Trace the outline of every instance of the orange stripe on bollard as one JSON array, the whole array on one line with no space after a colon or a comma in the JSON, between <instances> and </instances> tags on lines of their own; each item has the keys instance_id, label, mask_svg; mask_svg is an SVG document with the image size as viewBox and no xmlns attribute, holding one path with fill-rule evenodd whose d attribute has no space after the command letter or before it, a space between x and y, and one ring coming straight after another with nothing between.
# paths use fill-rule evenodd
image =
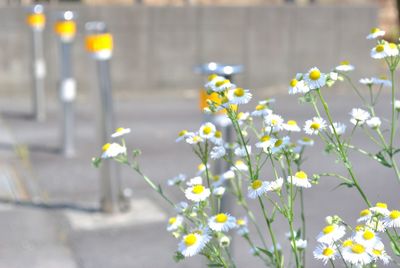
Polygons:
<instances>
[{"instance_id":1,"label":"orange stripe on bollard","mask_svg":"<svg viewBox=\"0 0 400 268\"><path fill-rule=\"evenodd\" d=\"M54 29L55 33L59 35L60 36L66 36L70 37L75 36L76 32L76 23L73 21L59 21L55 23Z\"/></svg>"},{"instance_id":2,"label":"orange stripe on bollard","mask_svg":"<svg viewBox=\"0 0 400 268\"><path fill-rule=\"evenodd\" d=\"M39 14L33 13L35 14L29 14L26 19L27 24L32 27L43 27L45 25L46 19L45 15L43 14Z\"/></svg>"},{"instance_id":3,"label":"orange stripe on bollard","mask_svg":"<svg viewBox=\"0 0 400 268\"><path fill-rule=\"evenodd\" d=\"M210 94L207 93L207 89L206 91L204 88L200 90L199 106L202 111L206 108L209 108L208 102L210 101L214 102L219 105L220 103L221 105L222 101L218 93L214 92ZM226 114L226 110L224 109L220 111L215 114ZM237 110L237 105L230 105L231 108L235 110Z\"/></svg>"},{"instance_id":4,"label":"orange stripe on bollard","mask_svg":"<svg viewBox=\"0 0 400 268\"><path fill-rule=\"evenodd\" d=\"M105 50L112 50L113 48L113 39L111 34L107 33L103 34L100 34L88 35L85 42L86 44L86 50L89 52L94 53Z\"/></svg>"}]
</instances>

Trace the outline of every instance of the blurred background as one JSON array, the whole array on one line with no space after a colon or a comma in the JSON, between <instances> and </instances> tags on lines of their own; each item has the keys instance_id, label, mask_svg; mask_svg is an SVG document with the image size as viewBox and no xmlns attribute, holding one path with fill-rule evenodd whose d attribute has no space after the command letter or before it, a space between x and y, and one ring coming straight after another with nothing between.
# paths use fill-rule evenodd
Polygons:
<instances>
[{"instance_id":1,"label":"blurred background","mask_svg":"<svg viewBox=\"0 0 400 268\"><path fill-rule=\"evenodd\" d=\"M178 132L183 129L196 130L205 119L200 107L200 93L207 76L210 61L237 68L239 73L224 72L239 85L251 89L254 95L252 102L242 109L252 111L259 100L270 97L276 98L276 111L286 119L295 119L301 124L314 115L311 107L299 103L296 97L287 95L288 84L297 72L306 72L315 65L326 73L345 59L357 67L351 75L355 82L362 77L378 76L386 73L384 66L368 57L374 43L364 38L374 26L387 31L386 38L397 41L398 35L397 3L393 0L212 0L73 0L27 1L0 0L0 268L35 267L85 268L122 267L204 267L206 263L197 256L175 265L172 257L178 242L165 230L168 218L175 212L135 174L129 168L110 166L99 170L91 166L91 158L101 154L101 147L114 127L129 127L133 132L127 136L128 149L141 149L140 161L143 172L166 188L167 180L180 173L195 176L199 162L188 145L174 143ZM331 177L305 192L308 239L307 267L321 267L321 263L312 261L315 237L324 225L324 217L337 214L353 225L364 204L353 188L335 188L340 183ZM398 185L391 171L360 155L354 155L352 160L362 184L373 203L383 201L394 207L399 204ZM351 108L361 106L361 102L344 83L326 92L337 121L348 123ZM322 153L324 147L318 142L310 152L305 168L309 174L334 171L345 172L335 159ZM240 267L263 267L240 237L235 237L233 243L234 255ZM111 34L113 45L102 49L111 53L88 49L87 36L93 34L88 21L101 21L95 28L96 34ZM70 38L54 32L55 24L68 19L62 11L74 11L72 20L76 22L76 35ZM27 24L27 17L34 12L33 4L43 3L44 25ZM285 236L288 226L281 218L274 227L283 248L287 249L289 243ZM377 109L379 115L389 117L389 92L384 91ZM377 152L364 135L357 133L354 141L361 147ZM184 195L175 189L165 189L175 202L184 199ZM232 215L242 216L244 212L229 204ZM256 203L251 204L257 216L261 216Z\"/></svg>"}]
</instances>

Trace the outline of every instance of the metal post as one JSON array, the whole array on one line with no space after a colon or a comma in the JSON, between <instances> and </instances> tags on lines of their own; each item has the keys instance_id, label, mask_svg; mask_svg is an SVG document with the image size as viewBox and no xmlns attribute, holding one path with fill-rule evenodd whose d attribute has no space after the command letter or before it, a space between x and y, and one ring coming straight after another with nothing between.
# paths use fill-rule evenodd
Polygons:
<instances>
[{"instance_id":1,"label":"metal post","mask_svg":"<svg viewBox=\"0 0 400 268\"><path fill-rule=\"evenodd\" d=\"M73 77L71 59L72 45L76 32L76 24L74 20L76 15L70 11L66 11L61 13L55 24L55 33L59 36L60 54L60 70L59 93L60 102L63 108L62 142L62 151L65 157L71 157L75 155L74 134L74 112L73 108L76 95L76 83Z\"/></svg>"},{"instance_id":2,"label":"metal post","mask_svg":"<svg viewBox=\"0 0 400 268\"><path fill-rule=\"evenodd\" d=\"M104 22L95 21L86 23L86 30L88 34L86 38L86 48L92 55L96 62L100 100L100 114L101 118L99 127L103 144L107 143L110 139L111 134L115 131L113 106L112 99L112 93L110 73L110 62L112 55L113 44L111 35L108 31ZM120 175L118 167L115 161L106 160L102 165L101 172L101 208L103 212L110 213L125 211L130 207L127 199L124 195L121 186Z\"/></svg>"},{"instance_id":3,"label":"metal post","mask_svg":"<svg viewBox=\"0 0 400 268\"><path fill-rule=\"evenodd\" d=\"M34 118L38 121L44 121L46 117L45 94L45 90L44 81L46 74L46 67L44 58L43 35L43 31L45 26L46 18L44 14L44 7L41 5L35 5L31 10L27 17L27 24L31 27L32 31L32 42L33 46L32 57L33 55L32 62L33 86L34 86L32 95L33 103L33 114Z\"/></svg>"}]
</instances>

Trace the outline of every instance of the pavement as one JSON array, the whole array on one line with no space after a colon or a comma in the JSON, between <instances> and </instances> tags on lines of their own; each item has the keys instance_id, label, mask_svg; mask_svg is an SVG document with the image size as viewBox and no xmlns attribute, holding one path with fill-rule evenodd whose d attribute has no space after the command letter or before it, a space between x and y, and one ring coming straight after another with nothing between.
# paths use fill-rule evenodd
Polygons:
<instances>
[{"instance_id":1,"label":"pavement","mask_svg":"<svg viewBox=\"0 0 400 268\"><path fill-rule=\"evenodd\" d=\"M122 187L132 189L132 209L130 213L117 215L104 215L99 212L100 188L100 171L91 166L91 157L100 155L100 143L96 120L98 113L96 97L91 95L80 96L76 104L76 157L66 158L60 152L60 140L61 112L56 97L50 94L48 99L47 118L45 122L35 122L30 115L29 96L3 96L0 101L1 109L0 130L0 238L0 268L45 268L49 267L74 268L177 267L205 267L205 262L197 256L176 264L172 257L178 242L165 230L167 218L173 214L171 208L147 186L145 182L128 168L121 167ZM116 92L114 101L117 126L130 127L132 132L127 138L127 147L141 149L140 163L144 172L162 185L166 185L166 180L180 173L194 175L198 162L188 145L174 143L177 133L183 129L198 129L203 117L199 112L196 90L133 93L126 91ZM307 267L321 267L321 263L312 260L312 250L316 244L314 238L323 226L325 216L337 214L353 224L364 204L353 189L342 188L334 190L338 183L334 178L327 178L306 192L305 198L309 245ZM352 155L356 173L372 202L385 201L393 208L400 203L400 198L397 190L399 186L390 169L383 168L362 156ZM287 119L292 118L302 122L313 115L311 108L298 103L297 97L288 96L283 88L267 88L255 92L255 99L277 96L277 111ZM328 98L338 121L348 122L348 113L357 101L353 94L344 90L329 90ZM322 147L318 144L310 153L305 168L310 173L344 170L331 156L321 153ZM239 267L262 267L261 263L250 254L249 250L241 238L235 238L233 248ZM287 250L286 238L287 224L279 217L274 226L278 238ZM368 145L364 135L357 133L353 142L371 150L377 149ZM167 189L167 193L176 201L181 201L183 197L177 190ZM250 204L261 223L261 214L255 202ZM383 104L377 108L379 113L387 116L387 108ZM243 215L242 211L236 209L230 212L234 215ZM382 98L387 101L388 94L384 92Z\"/></svg>"}]
</instances>

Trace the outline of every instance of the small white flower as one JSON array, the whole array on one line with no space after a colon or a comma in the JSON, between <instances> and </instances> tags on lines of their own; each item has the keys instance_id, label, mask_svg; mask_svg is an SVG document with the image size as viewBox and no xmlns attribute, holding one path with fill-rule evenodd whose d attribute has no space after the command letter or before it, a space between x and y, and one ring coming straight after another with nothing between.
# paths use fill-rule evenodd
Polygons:
<instances>
[{"instance_id":1,"label":"small white flower","mask_svg":"<svg viewBox=\"0 0 400 268\"><path fill-rule=\"evenodd\" d=\"M233 171L238 170L243 172L244 171L248 171L249 169L247 165L241 160L237 160L234 165L234 167L231 167L232 172Z\"/></svg>"},{"instance_id":2,"label":"small white flower","mask_svg":"<svg viewBox=\"0 0 400 268\"><path fill-rule=\"evenodd\" d=\"M223 236L219 239L219 243L220 247L224 248L225 247L229 247L230 243L230 241L229 237L225 236Z\"/></svg>"},{"instance_id":3,"label":"small white flower","mask_svg":"<svg viewBox=\"0 0 400 268\"><path fill-rule=\"evenodd\" d=\"M300 132L301 130L301 128L300 128L295 120L288 120L287 122L283 124L283 128L287 131L292 132Z\"/></svg>"},{"instance_id":4,"label":"small white flower","mask_svg":"<svg viewBox=\"0 0 400 268\"><path fill-rule=\"evenodd\" d=\"M267 187L267 191L280 191L282 187L283 183L283 178L279 178L275 180L270 182Z\"/></svg>"},{"instance_id":5,"label":"small white flower","mask_svg":"<svg viewBox=\"0 0 400 268\"><path fill-rule=\"evenodd\" d=\"M119 127L121 128L117 128L115 132L110 136L113 138L120 137L131 132L131 129L129 128L125 128Z\"/></svg>"},{"instance_id":6,"label":"small white flower","mask_svg":"<svg viewBox=\"0 0 400 268\"><path fill-rule=\"evenodd\" d=\"M167 183L169 186L178 185L186 180L186 175L182 174L181 174L177 175L177 176L173 178L168 180Z\"/></svg>"},{"instance_id":7,"label":"small white flower","mask_svg":"<svg viewBox=\"0 0 400 268\"><path fill-rule=\"evenodd\" d=\"M192 132L188 132L187 130L183 130L179 132L178 137L176 140L176 142L179 142L189 137L189 136L193 136L196 135Z\"/></svg>"},{"instance_id":8,"label":"small white flower","mask_svg":"<svg viewBox=\"0 0 400 268\"><path fill-rule=\"evenodd\" d=\"M384 216L386 216L390 214L390 212L386 203L378 202L375 206L370 208L370 211L376 214L380 214Z\"/></svg>"},{"instance_id":9,"label":"small white flower","mask_svg":"<svg viewBox=\"0 0 400 268\"><path fill-rule=\"evenodd\" d=\"M360 222L365 221L369 221L373 215L372 216L372 212L368 209L365 209L361 211L359 215L361 217L356 221Z\"/></svg>"},{"instance_id":10,"label":"small white flower","mask_svg":"<svg viewBox=\"0 0 400 268\"><path fill-rule=\"evenodd\" d=\"M270 132L274 133L282 130L284 121L282 117L280 115L274 114L270 114L266 116L264 121L267 127L266 128L266 132Z\"/></svg>"},{"instance_id":11,"label":"small white flower","mask_svg":"<svg viewBox=\"0 0 400 268\"><path fill-rule=\"evenodd\" d=\"M267 192L269 183L265 181L262 181L257 179L252 182L248 188L248 197L252 199L254 199L261 196Z\"/></svg>"},{"instance_id":12,"label":"small white flower","mask_svg":"<svg viewBox=\"0 0 400 268\"><path fill-rule=\"evenodd\" d=\"M185 194L186 198L194 202L198 202L206 200L210 195L210 189L204 187L204 186L200 184L189 187L185 190Z\"/></svg>"},{"instance_id":13,"label":"small white flower","mask_svg":"<svg viewBox=\"0 0 400 268\"><path fill-rule=\"evenodd\" d=\"M117 143L108 143L104 145L103 144L102 150L103 152L101 158L105 159L109 158L113 158L121 154L126 154L126 147L121 145Z\"/></svg>"},{"instance_id":14,"label":"small white flower","mask_svg":"<svg viewBox=\"0 0 400 268\"><path fill-rule=\"evenodd\" d=\"M248 152L249 155L251 155L251 147L250 145L246 145L246 149L242 146L238 146L236 149L235 147L234 154L240 157L246 157ZM246 150L247 148L247 152L246 154Z\"/></svg>"},{"instance_id":15,"label":"small white flower","mask_svg":"<svg viewBox=\"0 0 400 268\"><path fill-rule=\"evenodd\" d=\"M377 217L372 217L371 219L365 222L365 227L369 227L368 228L375 231L376 232L382 232L386 231L386 227L383 221L381 220Z\"/></svg>"},{"instance_id":16,"label":"small white flower","mask_svg":"<svg viewBox=\"0 0 400 268\"><path fill-rule=\"evenodd\" d=\"M345 227L341 225L332 224L323 228L322 233L321 231L317 237L317 241L321 243L330 244L342 238L345 234Z\"/></svg>"},{"instance_id":17,"label":"small white flower","mask_svg":"<svg viewBox=\"0 0 400 268\"><path fill-rule=\"evenodd\" d=\"M391 258L390 257L386 252L384 248L384 244L380 241L373 246L373 247L368 249L368 253L371 255L375 262L376 261L381 261L386 265L390 262Z\"/></svg>"},{"instance_id":18,"label":"small white flower","mask_svg":"<svg viewBox=\"0 0 400 268\"><path fill-rule=\"evenodd\" d=\"M223 185L225 181L225 178L223 176L219 175L213 175L211 178L213 182L213 184L212 182L213 187L219 187Z\"/></svg>"},{"instance_id":19,"label":"small white flower","mask_svg":"<svg viewBox=\"0 0 400 268\"><path fill-rule=\"evenodd\" d=\"M208 226L209 226L211 230L219 232L226 232L236 227L236 219L228 214L224 213L220 213L208 219Z\"/></svg>"},{"instance_id":20,"label":"small white flower","mask_svg":"<svg viewBox=\"0 0 400 268\"><path fill-rule=\"evenodd\" d=\"M221 145L219 146L223 145L222 132L218 130L216 130L213 137L210 138L210 141L216 145Z\"/></svg>"},{"instance_id":21,"label":"small white flower","mask_svg":"<svg viewBox=\"0 0 400 268\"><path fill-rule=\"evenodd\" d=\"M385 226L388 228L399 228L400 226L400 211L396 210L392 210L384 219L383 221Z\"/></svg>"},{"instance_id":22,"label":"small white flower","mask_svg":"<svg viewBox=\"0 0 400 268\"><path fill-rule=\"evenodd\" d=\"M236 87L235 85L231 83L228 79L224 79L216 82L214 88L212 89L216 92L222 92L226 90L232 89Z\"/></svg>"},{"instance_id":23,"label":"small white flower","mask_svg":"<svg viewBox=\"0 0 400 268\"><path fill-rule=\"evenodd\" d=\"M352 65L347 61L342 61L339 66L337 66L336 65L335 70L343 72L347 72L352 71L354 70L354 66Z\"/></svg>"},{"instance_id":24,"label":"small white flower","mask_svg":"<svg viewBox=\"0 0 400 268\"><path fill-rule=\"evenodd\" d=\"M349 247L345 247L342 251L342 255L345 261L353 265L355 265L361 267L370 263L371 263L372 259L371 255L367 252L367 248L363 245L361 244L355 243Z\"/></svg>"},{"instance_id":25,"label":"small white flower","mask_svg":"<svg viewBox=\"0 0 400 268\"><path fill-rule=\"evenodd\" d=\"M240 125L242 125L245 121L249 121L253 118L250 117L250 113L246 112L239 112L237 116L237 119Z\"/></svg>"},{"instance_id":26,"label":"small white flower","mask_svg":"<svg viewBox=\"0 0 400 268\"><path fill-rule=\"evenodd\" d=\"M381 125L381 121L379 117L371 117L371 118L366 121L366 122L368 126L369 127L373 129L376 129L380 127Z\"/></svg>"},{"instance_id":27,"label":"small white flower","mask_svg":"<svg viewBox=\"0 0 400 268\"><path fill-rule=\"evenodd\" d=\"M297 141L298 143L299 144L303 146L312 146L314 145L314 141L310 138L306 136L307 137L304 137Z\"/></svg>"},{"instance_id":28,"label":"small white flower","mask_svg":"<svg viewBox=\"0 0 400 268\"><path fill-rule=\"evenodd\" d=\"M286 136L281 139L277 139L274 144L271 148L271 152L274 154L277 153L286 147L290 142L290 138L287 136Z\"/></svg>"},{"instance_id":29,"label":"small white flower","mask_svg":"<svg viewBox=\"0 0 400 268\"><path fill-rule=\"evenodd\" d=\"M195 232L188 234L184 236L182 240L179 244L178 249L180 251L182 255L186 257L190 257L195 255L199 253L206 245L209 240L208 235Z\"/></svg>"},{"instance_id":30,"label":"small white flower","mask_svg":"<svg viewBox=\"0 0 400 268\"><path fill-rule=\"evenodd\" d=\"M226 152L225 148L222 146L215 146L217 147L213 147L210 153L211 158L214 159L218 159L224 156L225 156Z\"/></svg>"},{"instance_id":31,"label":"small white flower","mask_svg":"<svg viewBox=\"0 0 400 268\"><path fill-rule=\"evenodd\" d=\"M299 250L304 250L307 246L307 240L300 239L296 239L298 240L295 240L296 248ZM292 246L293 245L293 241L291 241Z\"/></svg>"},{"instance_id":32,"label":"small white flower","mask_svg":"<svg viewBox=\"0 0 400 268\"><path fill-rule=\"evenodd\" d=\"M386 49L387 51L387 47L388 48L386 44L382 43L379 44L377 44L373 49L372 47L371 52L370 54L372 58L377 59L382 59L387 57L388 55Z\"/></svg>"},{"instance_id":33,"label":"small white flower","mask_svg":"<svg viewBox=\"0 0 400 268\"><path fill-rule=\"evenodd\" d=\"M373 247L376 243L380 241L380 238L376 235L374 231L373 231L368 228L366 228L366 229L358 231L356 233L353 238L355 242L363 245L368 248L371 247Z\"/></svg>"},{"instance_id":34,"label":"small white flower","mask_svg":"<svg viewBox=\"0 0 400 268\"><path fill-rule=\"evenodd\" d=\"M231 170L229 170L225 172L221 175L225 180L229 180L235 178L235 173Z\"/></svg>"},{"instance_id":35,"label":"small white flower","mask_svg":"<svg viewBox=\"0 0 400 268\"><path fill-rule=\"evenodd\" d=\"M227 96L231 104L245 104L249 102L251 100L252 96L248 89L247 89L240 88L230 89Z\"/></svg>"},{"instance_id":36,"label":"small white flower","mask_svg":"<svg viewBox=\"0 0 400 268\"><path fill-rule=\"evenodd\" d=\"M305 188L309 188L311 187L311 183L309 182L307 174L303 171L297 171L294 176L289 176L288 179L289 182L296 186Z\"/></svg>"},{"instance_id":37,"label":"small white flower","mask_svg":"<svg viewBox=\"0 0 400 268\"><path fill-rule=\"evenodd\" d=\"M352 124L361 126L362 125L370 118L370 113L362 109L357 108L353 108L350 114L352 118L351 117L350 121Z\"/></svg>"},{"instance_id":38,"label":"small white flower","mask_svg":"<svg viewBox=\"0 0 400 268\"><path fill-rule=\"evenodd\" d=\"M334 129L336 133L338 135L343 135L345 133L346 129L346 125L342 123L338 122L334 122L333 125L333 129L331 125L329 125L329 128L332 134L334 134Z\"/></svg>"},{"instance_id":39,"label":"small white flower","mask_svg":"<svg viewBox=\"0 0 400 268\"><path fill-rule=\"evenodd\" d=\"M381 30L378 28L372 28L370 32L367 36L366 38L369 39L375 39L379 37L381 37L385 35L385 31Z\"/></svg>"},{"instance_id":40,"label":"small white flower","mask_svg":"<svg viewBox=\"0 0 400 268\"><path fill-rule=\"evenodd\" d=\"M192 135L188 135L185 140L186 142L187 143L192 145L200 143L204 141L204 139L198 135L194 134Z\"/></svg>"},{"instance_id":41,"label":"small white flower","mask_svg":"<svg viewBox=\"0 0 400 268\"><path fill-rule=\"evenodd\" d=\"M213 194L216 196L223 196L226 190L226 188L221 186L217 187L213 189Z\"/></svg>"},{"instance_id":42,"label":"small white flower","mask_svg":"<svg viewBox=\"0 0 400 268\"><path fill-rule=\"evenodd\" d=\"M398 46L394 43L386 43L385 45L387 46L386 51L387 55L390 56L394 57L395 56L399 55L399 51Z\"/></svg>"},{"instance_id":43,"label":"small white flower","mask_svg":"<svg viewBox=\"0 0 400 268\"><path fill-rule=\"evenodd\" d=\"M263 135L265 136L261 137L259 142L254 145L258 148L262 148L262 149L267 152L269 148L270 148L275 144L276 140L276 139L268 135Z\"/></svg>"},{"instance_id":44,"label":"small white flower","mask_svg":"<svg viewBox=\"0 0 400 268\"><path fill-rule=\"evenodd\" d=\"M300 93L304 94L308 92L311 89L306 85L304 80L298 80L297 78L293 78L290 82L289 89L289 94L295 94Z\"/></svg>"},{"instance_id":45,"label":"small white flower","mask_svg":"<svg viewBox=\"0 0 400 268\"><path fill-rule=\"evenodd\" d=\"M321 73L319 69L315 67L312 67L306 75L305 74L304 80L306 83L306 84L311 90L321 88L326 85L326 78L327 78L326 74L322 73Z\"/></svg>"},{"instance_id":46,"label":"small white flower","mask_svg":"<svg viewBox=\"0 0 400 268\"><path fill-rule=\"evenodd\" d=\"M203 177L197 176L192 178L185 184L188 186L192 186L200 184L202 184L202 178Z\"/></svg>"},{"instance_id":47,"label":"small white flower","mask_svg":"<svg viewBox=\"0 0 400 268\"><path fill-rule=\"evenodd\" d=\"M322 261L324 264L325 265L331 260L333 261L337 255L338 254L336 249L334 246L325 244L320 244L313 252L314 258Z\"/></svg>"},{"instance_id":48,"label":"small white flower","mask_svg":"<svg viewBox=\"0 0 400 268\"><path fill-rule=\"evenodd\" d=\"M387 87L391 87L392 86L392 82L385 77L387 76L382 75L382 76L378 78L374 77L372 78L372 82L375 86L376 85Z\"/></svg>"},{"instance_id":49,"label":"small white flower","mask_svg":"<svg viewBox=\"0 0 400 268\"><path fill-rule=\"evenodd\" d=\"M206 89L215 91L216 87L216 83L220 81L224 81L225 79L224 77L216 75L217 74L212 74L208 77L208 81L205 85L205 87Z\"/></svg>"},{"instance_id":50,"label":"small white flower","mask_svg":"<svg viewBox=\"0 0 400 268\"><path fill-rule=\"evenodd\" d=\"M254 116L262 117L267 116L273 112L271 111L273 110L269 109L268 105L259 103L255 108L255 111L252 112L251 115Z\"/></svg>"},{"instance_id":51,"label":"small white flower","mask_svg":"<svg viewBox=\"0 0 400 268\"><path fill-rule=\"evenodd\" d=\"M200 128L199 133L200 137L204 138L205 139L209 139L215 136L216 129L215 125L209 122L206 123L204 123Z\"/></svg>"},{"instance_id":52,"label":"small white flower","mask_svg":"<svg viewBox=\"0 0 400 268\"><path fill-rule=\"evenodd\" d=\"M395 104L394 105L396 110L399 111L400 111L400 100L395 100Z\"/></svg>"},{"instance_id":53,"label":"small white flower","mask_svg":"<svg viewBox=\"0 0 400 268\"><path fill-rule=\"evenodd\" d=\"M326 124L325 120L319 117L315 117L311 120L307 120L303 129L304 130L306 134L311 135L316 134L314 135L318 135L318 133L326 128Z\"/></svg>"},{"instance_id":54,"label":"small white flower","mask_svg":"<svg viewBox=\"0 0 400 268\"><path fill-rule=\"evenodd\" d=\"M180 226L181 228L184 219L181 215L177 215L179 216L169 218L168 222L167 231L171 232L172 231L176 231Z\"/></svg>"},{"instance_id":55,"label":"small white flower","mask_svg":"<svg viewBox=\"0 0 400 268\"><path fill-rule=\"evenodd\" d=\"M206 164L202 163L197 166L197 171L196 175L198 176L204 173L204 171L205 173L207 169L210 169L210 165L209 164L205 165Z\"/></svg>"},{"instance_id":56,"label":"small white flower","mask_svg":"<svg viewBox=\"0 0 400 268\"><path fill-rule=\"evenodd\" d=\"M373 78L362 78L358 81L362 84L367 85L372 85L373 83Z\"/></svg>"}]
</instances>

